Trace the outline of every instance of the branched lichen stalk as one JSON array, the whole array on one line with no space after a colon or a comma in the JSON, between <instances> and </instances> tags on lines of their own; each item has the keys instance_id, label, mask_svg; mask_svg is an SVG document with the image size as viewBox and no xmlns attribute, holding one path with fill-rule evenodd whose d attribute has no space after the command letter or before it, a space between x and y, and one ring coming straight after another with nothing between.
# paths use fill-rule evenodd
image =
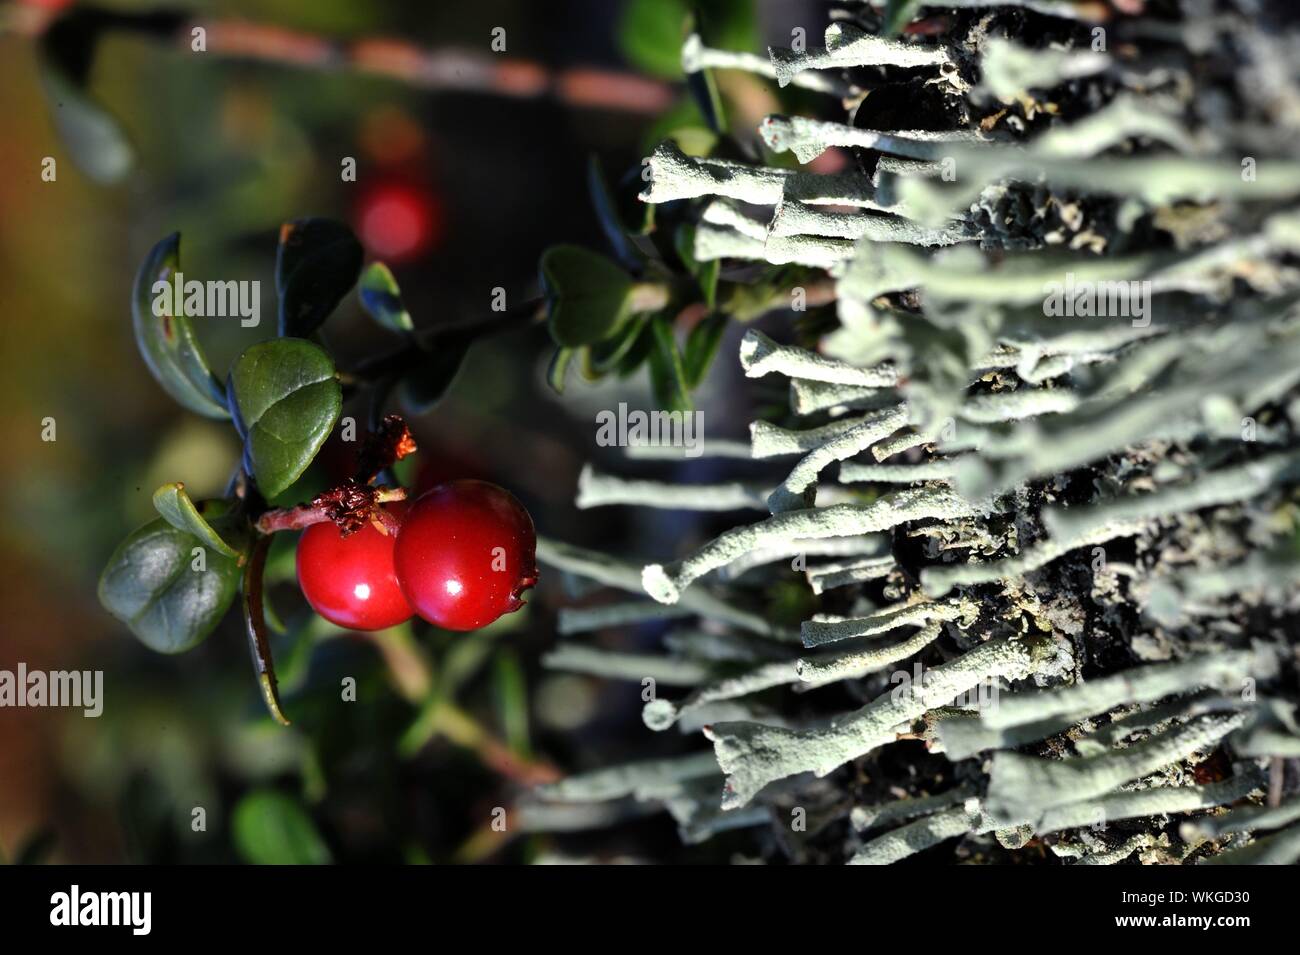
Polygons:
<instances>
[{"instance_id":1,"label":"branched lichen stalk","mask_svg":"<svg viewBox=\"0 0 1300 955\"><path fill-rule=\"evenodd\" d=\"M748 551L718 571L718 577L723 580L734 580L753 569L769 564L799 558L822 556L881 555L887 548L889 540L882 534L861 535L820 539L794 539Z\"/></svg>"},{"instance_id":2,"label":"branched lichen stalk","mask_svg":"<svg viewBox=\"0 0 1300 955\"><path fill-rule=\"evenodd\" d=\"M908 659L934 642L942 632L942 624L935 623L920 630L915 634L896 644L848 652L831 659L801 659L796 666L798 677L801 682L815 686L848 679L857 679L895 663Z\"/></svg>"},{"instance_id":3,"label":"branched lichen stalk","mask_svg":"<svg viewBox=\"0 0 1300 955\"><path fill-rule=\"evenodd\" d=\"M626 653L594 647L580 646L568 643L560 645L542 658L543 665L550 669L587 674L612 679L639 682L648 678L660 683L678 686L691 686L700 684L711 677L712 668L700 662L655 655Z\"/></svg>"},{"instance_id":4,"label":"branched lichen stalk","mask_svg":"<svg viewBox=\"0 0 1300 955\"><path fill-rule=\"evenodd\" d=\"M561 607L557 615L557 631L562 635L568 635L611 627L616 627L677 618L690 615L691 611L680 606L669 606L642 599L642 600L603 604L589 607Z\"/></svg>"},{"instance_id":5,"label":"branched lichen stalk","mask_svg":"<svg viewBox=\"0 0 1300 955\"><path fill-rule=\"evenodd\" d=\"M724 808L745 806L767 783L807 771L823 776L845 763L897 739L898 727L923 715L927 710L946 703L984 682L1000 679L1022 679L1047 662L1050 652L1045 642L1034 639L994 640L929 671L926 679L906 684L882 695L852 715L846 715L823 729L793 730L751 722L718 723L706 729L706 735L713 741L719 764L728 775L723 797Z\"/></svg>"},{"instance_id":6,"label":"branched lichen stalk","mask_svg":"<svg viewBox=\"0 0 1300 955\"><path fill-rule=\"evenodd\" d=\"M839 123L828 122L794 116L771 115L760 122L759 131L768 147L775 152L792 151L801 164L810 162L831 147L857 147L914 159L931 160L945 155L955 145L968 146L991 142L991 137L978 131L966 130L940 131L917 130L905 131L875 131Z\"/></svg>"},{"instance_id":7,"label":"branched lichen stalk","mask_svg":"<svg viewBox=\"0 0 1300 955\"><path fill-rule=\"evenodd\" d=\"M782 483L766 499L767 506L774 513L797 509L811 503L806 492L813 488L822 470L833 463L854 456L908 423L907 411L900 408L874 414L813 450L800 460Z\"/></svg>"},{"instance_id":8,"label":"branched lichen stalk","mask_svg":"<svg viewBox=\"0 0 1300 955\"><path fill-rule=\"evenodd\" d=\"M706 485L692 485L686 493L681 485L655 481L627 479L598 472L586 464L579 477L575 506L581 509L613 505L628 505L698 511L723 511L764 508L768 491L765 487L740 482Z\"/></svg>"},{"instance_id":9,"label":"branched lichen stalk","mask_svg":"<svg viewBox=\"0 0 1300 955\"><path fill-rule=\"evenodd\" d=\"M982 714L981 721L985 726L997 729L1061 717L1080 718L1105 712L1122 705L1151 702L1171 695L1211 686L1227 689L1239 689L1245 679L1255 673L1262 675L1268 672L1272 656L1266 649L1255 651L1233 651L1202 654L1184 661L1131 668L1118 674L1047 691L1009 695L1001 698L997 707Z\"/></svg>"},{"instance_id":10,"label":"branched lichen stalk","mask_svg":"<svg viewBox=\"0 0 1300 955\"><path fill-rule=\"evenodd\" d=\"M747 377L756 378L772 373L816 381L876 388L894 386L898 380L898 373L893 367L861 368L796 347L780 345L757 330L751 329L745 333L740 346L740 363Z\"/></svg>"},{"instance_id":11,"label":"branched lichen stalk","mask_svg":"<svg viewBox=\"0 0 1300 955\"><path fill-rule=\"evenodd\" d=\"M887 210L878 200L875 187L864 177L853 173L825 175L779 168L747 165L726 160L689 157L672 140L659 144L649 159L651 181L638 197L643 201L654 204L709 196L719 196L755 205L775 206L785 196L806 201Z\"/></svg>"},{"instance_id":12,"label":"branched lichen stalk","mask_svg":"<svg viewBox=\"0 0 1300 955\"><path fill-rule=\"evenodd\" d=\"M937 811L961 804L976 794L975 790L966 784L935 795L897 799L874 805L854 807L850 814L850 823L856 831L862 832L898 821L929 815Z\"/></svg>"},{"instance_id":13,"label":"branched lichen stalk","mask_svg":"<svg viewBox=\"0 0 1300 955\"><path fill-rule=\"evenodd\" d=\"M772 47L769 52L778 84L783 87L790 84L804 70L839 70L859 66L887 66L911 68L932 67L954 67L951 55L944 47L894 40L869 34L851 24L834 23L826 29L824 50L796 50Z\"/></svg>"},{"instance_id":14,"label":"branched lichen stalk","mask_svg":"<svg viewBox=\"0 0 1300 955\"><path fill-rule=\"evenodd\" d=\"M558 541L539 535L537 542L537 556L539 561L612 587L639 594L643 592L641 581L642 571L631 564L605 554ZM697 589L690 592L681 603L682 609L731 623L746 630L782 642L798 642L797 633L706 590Z\"/></svg>"},{"instance_id":15,"label":"branched lichen stalk","mask_svg":"<svg viewBox=\"0 0 1300 955\"><path fill-rule=\"evenodd\" d=\"M1295 864L1300 858L1300 823L1272 835L1257 840L1243 847L1223 852L1202 860L1202 864L1213 864L1290 865Z\"/></svg>"},{"instance_id":16,"label":"branched lichen stalk","mask_svg":"<svg viewBox=\"0 0 1300 955\"><path fill-rule=\"evenodd\" d=\"M1244 722L1243 714L1211 714L1193 720L1127 748L1095 756L1061 760L1048 759L998 751L993 757L987 803L990 812L1002 819L1034 818L1043 811L1098 796L1128 782L1210 747Z\"/></svg>"},{"instance_id":17,"label":"branched lichen stalk","mask_svg":"<svg viewBox=\"0 0 1300 955\"><path fill-rule=\"evenodd\" d=\"M813 647L844 640L882 636L905 626L921 626L934 621L950 621L973 614L974 606L971 602L955 601L941 602L917 602L890 608L870 616L829 621L813 619L801 623L801 637L805 646Z\"/></svg>"},{"instance_id":18,"label":"branched lichen stalk","mask_svg":"<svg viewBox=\"0 0 1300 955\"><path fill-rule=\"evenodd\" d=\"M740 70L773 79L778 78L770 58L752 52L720 50L705 46L698 34L690 34L684 42L681 55L683 72L688 75L710 68ZM793 85L843 98L853 95L854 87L835 76L816 72L804 72L793 78Z\"/></svg>"},{"instance_id":19,"label":"branched lichen stalk","mask_svg":"<svg viewBox=\"0 0 1300 955\"><path fill-rule=\"evenodd\" d=\"M642 570L642 585L646 593L662 603L676 603L691 583L711 571L723 567L754 549L775 546L793 539L853 536L885 530L912 521L931 519L951 519L972 515L979 508L942 487L896 491L865 505L843 504L783 512L758 523L732 528L683 559L670 564L649 564Z\"/></svg>"},{"instance_id":20,"label":"branched lichen stalk","mask_svg":"<svg viewBox=\"0 0 1300 955\"><path fill-rule=\"evenodd\" d=\"M1213 839L1226 835L1263 829L1272 829L1287 826L1300 819L1300 796L1289 799L1277 807L1257 806L1244 806L1219 816L1205 817L1185 823L1180 827L1180 834L1185 841Z\"/></svg>"},{"instance_id":21,"label":"branched lichen stalk","mask_svg":"<svg viewBox=\"0 0 1300 955\"><path fill-rule=\"evenodd\" d=\"M632 763L570 776L557 782L536 787L534 792L541 798L553 801L581 802L610 800L630 796L640 799L656 798L676 793L683 782L713 776L719 772L716 762L708 752L702 752L691 755Z\"/></svg>"}]
</instances>

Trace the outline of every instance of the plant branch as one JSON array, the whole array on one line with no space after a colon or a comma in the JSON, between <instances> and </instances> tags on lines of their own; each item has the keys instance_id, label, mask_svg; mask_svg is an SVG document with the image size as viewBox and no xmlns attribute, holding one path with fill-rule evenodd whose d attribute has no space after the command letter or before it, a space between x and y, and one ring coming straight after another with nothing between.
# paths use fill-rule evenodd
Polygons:
<instances>
[{"instance_id":1,"label":"plant branch","mask_svg":"<svg viewBox=\"0 0 1300 955\"><path fill-rule=\"evenodd\" d=\"M290 722L282 710L264 614L263 599L263 573L270 541L270 537L262 536L255 541L244 575L241 601L245 625L254 667L265 704L272 717L283 726L289 726Z\"/></svg>"},{"instance_id":2,"label":"plant branch","mask_svg":"<svg viewBox=\"0 0 1300 955\"><path fill-rule=\"evenodd\" d=\"M483 337L508 331L538 318L544 301L538 296L487 317L443 324L414 333L399 347L359 363L353 368L339 373L339 377L346 390L361 384L399 377L416 369L425 356L448 344L457 345L475 341Z\"/></svg>"}]
</instances>

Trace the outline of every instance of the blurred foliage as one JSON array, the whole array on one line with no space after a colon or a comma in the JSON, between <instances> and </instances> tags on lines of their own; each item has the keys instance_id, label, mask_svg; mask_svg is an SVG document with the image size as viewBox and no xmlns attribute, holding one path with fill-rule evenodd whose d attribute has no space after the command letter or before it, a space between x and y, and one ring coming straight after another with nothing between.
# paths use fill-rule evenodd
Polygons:
<instances>
[{"instance_id":1,"label":"blurred foliage","mask_svg":"<svg viewBox=\"0 0 1300 955\"><path fill-rule=\"evenodd\" d=\"M272 726L248 681L248 650L234 613L187 655L155 656L95 601L96 578L124 536L157 517L151 493L163 490L161 535L201 535L212 518L204 502L222 497L243 443L227 422L200 418L167 402L130 337L133 279L161 236L184 233L186 277L259 280L266 291L303 281L274 263L281 224L308 213L347 223L370 267L359 293L339 292L328 325L311 333L349 370L377 350L419 339L423 361L390 382L407 409L427 412L414 426L421 451L396 469L403 483L470 475L498 481L520 494L541 527L592 543L666 533L631 514L580 520L570 491L594 438L582 399L560 406L544 383L548 329L533 326L469 346L453 327L489 315L492 288L506 288L512 308L538 294L537 260L557 240L594 249L610 232L590 209L589 163L630 173L611 178L606 191L638 252L682 287L682 304L724 292L719 276L677 257L673 216L645 243L654 219L636 197L642 143L656 137L657 118L466 94L422 94L385 79L191 53L171 35L174 13L127 31L84 12L37 44L15 33L0 33L0 99L12 148L0 152L0 233L7 305L0 390L5 405L3 592L13 621L0 644L0 667L103 669L107 705L98 721L55 709L0 712L0 775L23 782L0 791L0 848L10 861L277 861L292 852L335 861L524 860L540 850L531 839L472 841L495 805L510 806L527 786L504 770L589 765L642 731L635 701L605 683L544 676L539 659L554 638L554 604L569 597L555 574L528 609L469 639L438 632L345 635L309 614L294 585L292 536L275 543L267 567L271 638L294 727ZM411 5L333 0L309 5L275 2L205 6L204 16L235 17L337 37L404 36L429 46L479 45L498 22L509 27L511 54L554 64L643 64L618 42L624 22L620 5ZM679 362L647 313L579 362L588 374L621 368L620 393L649 402L652 353L689 389L707 387L705 370L720 331L716 322L678 328ZM268 312L261 327L181 315L201 353L155 351L156 370L215 419L225 416L225 374L248 349L277 334ZM376 206L377 186L399 188L435 226L408 259L376 268L378 240L412 210ZM727 846L682 850L668 821L629 828L621 843L567 842L575 853L724 853ZM304 470L286 466L280 503L302 501L337 479L329 440ZM720 44L754 45L749 4L703 4ZM720 139L687 91L666 118L678 138L712 148ZM355 276L362 260L352 250L313 272L312 287ZM365 422L371 411L346 387L339 413ZM339 180L343 156L357 158L357 183ZM142 312L139 332L147 350L160 342ZM41 158L57 160L57 180L39 181ZM343 678L356 679L357 703L340 702ZM57 441L39 439L44 417L58 422ZM112 9L138 14L154 5L123 0ZM194 808L206 809L207 830L193 828ZM102 164L76 168L74 151ZM673 11L678 39L688 10ZM212 526L241 555L244 545Z\"/></svg>"}]
</instances>

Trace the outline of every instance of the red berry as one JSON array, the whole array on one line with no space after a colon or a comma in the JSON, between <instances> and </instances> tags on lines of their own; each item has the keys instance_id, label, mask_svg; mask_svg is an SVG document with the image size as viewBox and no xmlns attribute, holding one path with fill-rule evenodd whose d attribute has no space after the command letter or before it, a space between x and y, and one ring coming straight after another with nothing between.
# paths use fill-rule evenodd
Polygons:
<instances>
[{"instance_id":1,"label":"red berry","mask_svg":"<svg viewBox=\"0 0 1300 955\"><path fill-rule=\"evenodd\" d=\"M403 521L396 543L394 561L403 591L417 614L429 622L447 629L465 631L482 627L522 606L521 593L536 584L536 539L532 520L521 504L507 491L490 483L474 480L456 480L437 486L416 500Z\"/></svg>"},{"instance_id":2,"label":"red berry","mask_svg":"<svg viewBox=\"0 0 1300 955\"><path fill-rule=\"evenodd\" d=\"M296 562L299 585L305 597L314 610L328 621L351 630L368 631L386 629L408 620L414 612L402 593L394 568L394 537L383 533L370 524L344 538L334 523L313 524L305 530L298 544ZM404 501L388 505L389 511L400 519L407 506Z\"/></svg>"}]
</instances>

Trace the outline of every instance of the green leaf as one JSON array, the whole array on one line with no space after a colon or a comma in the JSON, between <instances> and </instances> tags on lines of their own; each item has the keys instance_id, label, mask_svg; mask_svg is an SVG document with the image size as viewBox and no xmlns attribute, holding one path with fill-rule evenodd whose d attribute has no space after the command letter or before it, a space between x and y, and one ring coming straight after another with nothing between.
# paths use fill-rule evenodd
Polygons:
<instances>
[{"instance_id":1,"label":"green leaf","mask_svg":"<svg viewBox=\"0 0 1300 955\"><path fill-rule=\"evenodd\" d=\"M694 100L689 97L684 97L653 121L643 136L641 146L643 152L648 154L664 140L671 139L689 156L704 157L710 155L718 143L719 136L707 127L707 123ZM657 207L652 204L643 204L652 210Z\"/></svg>"},{"instance_id":2,"label":"green leaf","mask_svg":"<svg viewBox=\"0 0 1300 955\"><path fill-rule=\"evenodd\" d=\"M436 696L451 702L481 671L484 665L490 661L496 649L496 639L498 632L493 628L478 633L475 640L460 640L452 643L442 657L437 668L437 685Z\"/></svg>"},{"instance_id":3,"label":"green leaf","mask_svg":"<svg viewBox=\"0 0 1300 955\"><path fill-rule=\"evenodd\" d=\"M690 10L685 0L632 0L625 7L618 29L619 48L630 64L649 73L669 78L679 78L681 74L681 49L684 37L684 25Z\"/></svg>"},{"instance_id":4,"label":"green leaf","mask_svg":"<svg viewBox=\"0 0 1300 955\"><path fill-rule=\"evenodd\" d=\"M700 385L712 363L729 322L728 316L723 313L713 313L695 325L688 336L684 349L683 362L686 384L692 391Z\"/></svg>"},{"instance_id":5,"label":"green leaf","mask_svg":"<svg viewBox=\"0 0 1300 955\"><path fill-rule=\"evenodd\" d=\"M650 354L650 365L651 381L656 400L660 406L669 410L689 410L692 406L688 391L682 359L669 321L664 315L657 315L650 322L655 346Z\"/></svg>"},{"instance_id":6,"label":"green leaf","mask_svg":"<svg viewBox=\"0 0 1300 955\"><path fill-rule=\"evenodd\" d=\"M287 488L302 475L322 447L341 412L341 390L331 358L319 347L302 339L282 338L253 345L238 358L230 372L229 387L236 426L245 442L244 457L246 469L253 475L263 496L270 498Z\"/></svg>"},{"instance_id":7,"label":"green leaf","mask_svg":"<svg viewBox=\"0 0 1300 955\"><path fill-rule=\"evenodd\" d=\"M611 336L631 314L633 282L630 276L606 257L576 246L560 245L546 250L541 259L541 278L547 300L550 331L555 342L561 346L576 347L600 341Z\"/></svg>"},{"instance_id":8,"label":"green leaf","mask_svg":"<svg viewBox=\"0 0 1300 955\"><path fill-rule=\"evenodd\" d=\"M383 327L396 332L411 332L415 326L409 313L402 302L400 289L388 266L381 262L373 262L362 274L359 290L361 302L366 312Z\"/></svg>"},{"instance_id":9,"label":"green leaf","mask_svg":"<svg viewBox=\"0 0 1300 955\"><path fill-rule=\"evenodd\" d=\"M146 646L161 653L178 653L193 648L213 631L236 596L240 575L236 562L207 546L195 535L174 527L160 518L134 531L114 552L101 576L97 592L102 606L128 626Z\"/></svg>"},{"instance_id":10,"label":"green leaf","mask_svg":"<svg viewBox=\"0 0 1300 955\"><path fill-rule=\"evenodd\" d=\"M249 863L265 865L323 865L332 863L331 852L311 818L298 801L287 795L271 790L259 790L244 796L235 807L232 820L234 843L240 855Z\"/></svg>"},{"instance_id":11,"label":"green leaf","mask_svg":"<svg viewBox=\"0 0 1300 955\"><path fill-rule=\"evenodd\" d=\"M304 218L285 223L281 228L276 267L276 285L279 296L279 334L288 337L306 337L319 328L356 283L363 262L363 249L350 228L342 222L319 218Z\"/></svg>"},{"instance_id":12,"label":"green leaf","mask_svg":"<svg viewBox=\"0 0 1300 955\"><path fill-rule=\"evenodd\" d=\"M181 482L160 486L154 493L152 499L156 510L171 526L194 535L203 543L227 557L242 563L242 556L240 552L229 546L205 518L199 507L195 506ZM225 501L212 501L200 506L212 512L224 510Z\"/></svg>"},{"instance_id":13,"label":"green leaf","mask_svg":"<svg viewBox=\"0 0 1300 955\"><path fill-rule=\"evenodd\" d=\"M729 50L748 51L760 46L754 0L634 0L625 6L618 33L619 47L628 62L648 72L668 78L681 78L681 50L692 12L696 11L700 14L698 29L705 42L711 46Z\"/></svg>"},{"instance_id":14,"label":"green leaf","mask_svg":"<svg viewBox=\"0 0 1300 955\"><path fill-rule=\"evenodd\" d=\"M655 347L655 338L651 322L647 320L642 324L629 349L618 362L614 370L620 378L626 378L639 369L649 358Z\"/></svg>"},{"instance_id":15,"label":"green leaf","mask_svg":"<svg viewBox=\"0 0 1300 955\"><path fill-rule=\"evenodd\" d=\"M506 651L496 655L494 669L494 685L497 707L504 730L505 741L510 750L517 755L526 758L530 755L530 744L527 684L520 662L514 653Z\"/></svg>"},{"instance_id":16,"label":"green leaf","mask_svg":"<svg viewBox=\"0 0 1300 955\"><path fill-rule=\"evenodd\" d=\"M448 333L434 336L414 369L405 376L402 382L401 393L403 404L411 414L422 414L433 408L444 396L462 365L472 343L474 336L454 333Z\"/></svg>"},{"instance_id":17,"label":"green leaf","mask_svg":"<svg viewBox=\"0 0 1300 955\"><path fill-rule=\"evenodd\" d=\"M181 315L156 315L154 286L160 282L171 285L173 276L179 267L179 233L173 233L154 246L136 274L132 295L133 328L140 353L154 377L169 395L187 409L209 418L224 419L229 417L224 389L212 373L188 318Z\"/></svg>"},{"instance_id":18,"label":"green leaf","mask_svg":"<svg viewBox=\"0 0 1300 955\"><path fill-rule=\"evenodd\" d=\"M584 372L587 378L597 378L619 367L636 342L648 320L642 316L635 316L613 337L584 349Z\"/></svg>"},{"instance_id":19,"label":"green leaf","mask_svg":"<svg viewBox=\"0 0 1300 955\"><path fill-rule=\"evenodd\" d=\"M695 6L701 18L697 28L707 45L722 49L743 51L763 48L759 36L756 5L752 0L698 0Z\"/></svg>"},{"instance_id":20,"label":"green leaf","mask_svg":"<svg viewBox=\"0 0 1300 955\"><path fill-rule=\"evenodd\" d=\"M715 260L700 262L695 259L694 248L696 230L694 225L686 223L679 227L674 236L676 251L684 266L696 279L705 302L711 309L716 307L717 286L720 274L721 260Z\"/></svg>"},{"instance_id":21,"label":"green leaf","mask_svg":"<svg viewBox=\"0 0 1300 955\"><path fill-rule=\"evenodd\" d=\"M609 187L597 156L593 154L589 157L588 170L588 185L593 206L610 247L620 262L629 268L638 269L644 264L645 258L629 236L615 198Z\"/></svg>"},{"instance_id":22,"label":"green leaf","mask_svg":"<svg viewBox=\"0 0 1300 955\"><path fill-rule=\"evenodd\" d=\"M882 31L885 36L898 34L914 16L921 0L887 0Z\"/></svg>"}]
</instances>

